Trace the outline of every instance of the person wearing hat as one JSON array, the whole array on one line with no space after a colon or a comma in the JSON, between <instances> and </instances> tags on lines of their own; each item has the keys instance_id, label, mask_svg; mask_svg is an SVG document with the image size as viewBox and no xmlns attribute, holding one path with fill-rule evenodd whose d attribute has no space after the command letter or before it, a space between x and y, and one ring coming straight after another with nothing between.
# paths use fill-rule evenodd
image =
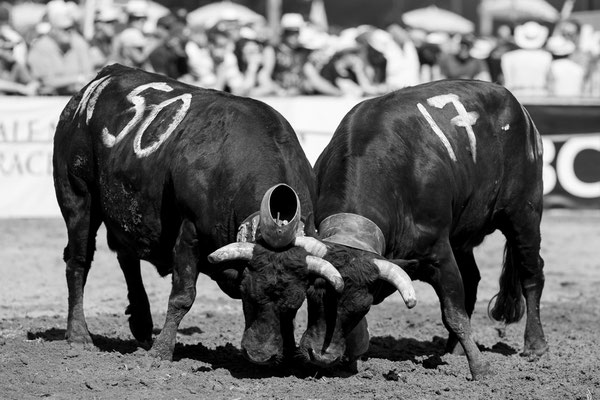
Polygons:
<instances>
[{"instance_id":1,"label":"person wearing hat","mask_svg":"<svg viewBox=\"0 0 600 400\"><path fill-rule=\"evenodd\" d=\"M172 13L167 14L158 19L156 29L154 35L157 40L156 46L149 54L148 59L154 71L177 80L188 72L187 54L185 48L188 32L184 22Z\"/></svg>"},{"instance_id":2,"label":"person wearing hat","mask_svg":"<svg viewBox=\"0 0 600 400\"><path fill-rule=\"evenodd\" d=\"M275 48L275 64L273 74L273 79L279 87L279 94L284 95L297 95L303 93L305 86L305 79L303 70L311 51L302 45L300 38L301 30L306 24L301 14L291 13L282 15L281 24L282 33L281 41Z\"/></svg>"},{"instance_id":3,"label":"person wearing hat","mask_svg":"<svg viewBox=\"0 0 600 400\"><path fill-rule=\"evenodd\" d=\"M457 51L452 53L443 53L440 58L439 62L440 70L443 76L450 79L475 79L487 81L491 80L488 68L484 61L473 57L471 53L474 43L474 39L469 36L463 36L460 41Z\"/></svg>"},{"instance_id":4,"label":"person wearing hat","mask_svg":"<svg viewBox=\"0 0 600 400\"><path fill-rule=\"evenodd\" d=\"M242 83L235 94L253 97L272 95L276 93L277 87L272 78L275 62L275 55L274 48L268 43L252 28L246 26L239 29L239 39L235 42L234 54L236 57L238 67L243 77Z\"/></svg>"},{"instance_id":5,"label":"person wearing hat","mask_svg":"<svg viewBox=\"0 0 600 400\"><path fill-rule=\"evenodd\" d=\"M501 67L504 78L504 85L517 96L544 96L548 94L548 77L552 60L552 54L544 48L549 32L548 28L534 21L529 21L516 27L514 34L514 39L518 49L504 53L501 57Z\"/></svg>"},{"instance_id":6,"label":"person wearing hat","mask_svg":"<svg viewBox=\"0 0 600 400\"><path fill-rule=\"evenodd\" d=\"M117 30L117 26L121 19L121 15L115 7L103 7L95 14L94 25L94 33L90 43L90 49L95 70L99 70L109 63L110 57L115 53L114 40Z\"/></svg>"},{"instance_id":7,"label":"person wearing hat","mask_svg":"<svg viewBox=\"0 0 600 400\"><path fill-rule=\"evenodd\" d=\"M0 4L0 94L36 95L39 83L33 80L26 66L25 60L26 56L26 45L23 39L10 25L10 10L8 6L4 4Z\"/></svg>"},{"instance_id":8,"label":"person wearing hat","mask_svg":"<svg viewBox=\"0 0 600 400\"><path fill-rule=\"evenodd\" d=\"M28 56L28 63L33 77L41 82L40 93L45 94L70 95L76 93L93 77L95 72L92 64L89 46L85 40L77 31L76 20L73 6L61 0L53 0L47 4L46 17L50 28L48 32L39 37L32 43Z\"/></svg>"},{"instance_id":9,"label":"person wearing hat","mask_svg":"<svg viewBox=\"0 0 600 400\"><path fill-rule=\"evenodd\" d=\"M148 5L146 1L142 0L129 0L125 8L126 20L126 26L114 39L114 51L109 62L114 62L131 67L140 68L149 71L153 71L151 64L148 58L151 52L155 49L158 44L158 40L153 40L144 32L148 17L147 11Z\"/></svg>"}]
</instances>

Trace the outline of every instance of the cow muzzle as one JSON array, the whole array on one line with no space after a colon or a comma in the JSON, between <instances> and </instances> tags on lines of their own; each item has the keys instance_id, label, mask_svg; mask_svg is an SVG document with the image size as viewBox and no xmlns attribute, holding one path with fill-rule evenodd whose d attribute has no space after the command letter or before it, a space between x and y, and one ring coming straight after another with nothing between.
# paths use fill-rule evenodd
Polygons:
<instances>
[{"instance_id":1,"label":"cow muzzle","mask_svg":"<svg viewBox=\"0 0 600 400\"><path fill-rule=\"evenodd\" d=\"M251 327L244 332L241 344L243 356L252 363L260 365L273 365L279 363L283 358L283 340L280 334L274 330L258 329Z\"/></svg>"}]
</instances>

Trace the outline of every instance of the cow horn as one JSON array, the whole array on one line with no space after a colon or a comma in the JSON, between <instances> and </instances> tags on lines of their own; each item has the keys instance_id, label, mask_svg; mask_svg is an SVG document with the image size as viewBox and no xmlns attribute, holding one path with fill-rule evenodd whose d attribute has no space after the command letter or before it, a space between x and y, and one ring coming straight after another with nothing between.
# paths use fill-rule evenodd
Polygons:
<instances>
[{"instance_id":1,"label":"cow horn","mask_svg":"<svg viewBox=\"0 0 600 400\"><path fill-rule=\"evenodd\" d=\"M343 279L341 275L337 269L330 263L322 258L310 255L306 255L306 260L308 267L309 272L315 273L319 275L328 281L335 289L339 293L341 293L344 287Z\"/></svg>"},{"instance_id":2,"label":"cow horn","mask_svg":"<svg viewBox=\"0 0 600 400\"><path fill-rule=\"evenodd\" d=\"M211 263L218 263L226 261L235 260L251 260L253 255L254 245L253 243L245 242L234 242L220 248L211 253L208 257L208 261Z\"/></svg>"},{"instance_id":3,"label":"cow horn","mask_svg":"<svg viewBox=\"0 0 600 400\"><path fill-rule=\"evenodd\" d=\"M402 268L386 260L377 259L373 259L374 264L379 268L379 278L382 279L391 284L399 291L407 307L412 309L416 304L416 294L410 278Z\"/></svg>"},{"instance_id":4,"label":"cow horn","mask_svg":"<svg viewBox=\"0 0 600 400\"><path fill-rule=\"evenodd\" d=\"M267 244L276 249L284 247L290 244L294 240L300 222L301 214L301 208L300 201L294 189L285 184L281 183L274 186L267 190L261 203L260 214L260 231L263 238Z\"/></svg>"},{"instance_id":5,"label":"cow horn","mask_svg":"<svg viewBox=\"0 0 600 400\"><path fill-rule=\"evenodd\" d=\"M299 236L294 239L294 245L304 248L307 252L313 255L313 256L322 257L327 253L327 249L326 245L317 239L312 237L304 236Z\"/></svg>"}]
</instances>

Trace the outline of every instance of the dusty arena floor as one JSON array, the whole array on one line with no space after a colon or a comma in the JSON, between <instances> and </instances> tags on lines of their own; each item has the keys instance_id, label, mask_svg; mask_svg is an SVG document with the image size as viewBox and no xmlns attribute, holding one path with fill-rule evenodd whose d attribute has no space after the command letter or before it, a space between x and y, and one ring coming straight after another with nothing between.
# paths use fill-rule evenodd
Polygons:
<instances>
[{"instance_id":1,"label":"dusty arena floor","mask_svg":"<svg viewBox=\"0 0 600 400\"><path fill-rule=\"evenodd\" d=\"M459 399L600 399L600 243L600 213L553 211L545 214L542 226L542 255L546 262L546 286L542 300L542 320L551 350L539 360L530 360L519 356L523 343L524 322L504 328L486 317L486 306L497 290L504 239L498 234L491 235L476 253L482 276L477 305L473 319L475 338L487 360L492 362L497 375L483 381L471 382L465 357L443 355L446 332L441 322L438 300L430 287L420 283L415 284L419 301L416 309L406 310L397 294L372 309L368 317L371 340L367 359L360 363L358 373L334 372L322 373L291 366L275 369L260 368L245 361L239 352L243 323L240 301L228 299L208 277L200 276L196 302L180 327L174 362L153 363L132 339L124 312L126 301L125 283L113 254L107 249L103 230L99 235L98 250L86 288L85 303L89 326L98 351L81 353L70 350L65 340L67 292L62 254L66 236L62 220L0 220L0 399L54 398L59 399ZM155 333L162 327L171 280L159 278L151 265L144 265L144 277L153 310ZM297 338L301 335L307 319L304 306L297 317Z\"/></svg>"}]
</instances>

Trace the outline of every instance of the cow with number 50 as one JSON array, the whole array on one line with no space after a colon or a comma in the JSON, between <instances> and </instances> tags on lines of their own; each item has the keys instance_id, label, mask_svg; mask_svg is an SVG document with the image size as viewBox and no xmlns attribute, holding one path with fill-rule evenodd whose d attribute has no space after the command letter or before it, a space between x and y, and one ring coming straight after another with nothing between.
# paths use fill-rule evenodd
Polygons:
<instances>
[{"instance_id":1,"label":"cow with number 50","mask_svg":"<svg viewBox=\"0 0 600 400\"><path fill-rule=\"evenodd\" d=\"M315 193L313 172L291 126L280 114L262 102L192 86L158 75L113 64L102 70L95 79L70 100L61 115L55 135L53 160L56 195L67 227L68 244L64 252L69 296L66 338L70 344L85 347L93 346L84 315L83 292L95 249L96 232L104 222L109 246L116 254L128 287L130 327L135 338L147 346L151 345L153 325L148 299L140 276L140 260L146 260L155 265L160 275L172 274L172 288L163 329L152 345L152 354L163 359L172 359L179 324L194 302L199 272L211 276L229 296L242 299L245 321L242 349L247 359L260 364L278 363L286 355L295 355L293 319L304 300L310 274L318 274L340 291L343 285L338 271L320 257L324 252L324 245L316 240L312 212Z\"/></svg>"},{"instance_id":2,"label":"cow with number 50","mask_svg":"<svg viewBox=\"0 0 600 400\"><path fill-rule=\"evenodd\" d=\"M490 314L493 318L509 323L519 321L527 305L524 354L539 356L548 349L540 320L540 299L544 284L543 261L540 255L540 222L542 214L542 153L541 138L528 113L509 91L498 85L476 81L437 81L405 89L359 103L344 118L316 163L317 191L316 221L321 240L329 247L324 257L338 268L345 282L342 294L331 291L323 280L317 278L308 290L308 326L299 347L306 360L317 365L330 366L344 360L355 363L356 358L367 350L369 340L365 316L371 307L398 289L408 307L416 306L416 297L410 279L420 279L432 285L440 299L442 320L449 332L447 351L466 353L473 379L483 378L493 370L476 345L470 323L480 277L472 249L498 228L507 239L500 290Z\"/></svg>"}]
</instances>

